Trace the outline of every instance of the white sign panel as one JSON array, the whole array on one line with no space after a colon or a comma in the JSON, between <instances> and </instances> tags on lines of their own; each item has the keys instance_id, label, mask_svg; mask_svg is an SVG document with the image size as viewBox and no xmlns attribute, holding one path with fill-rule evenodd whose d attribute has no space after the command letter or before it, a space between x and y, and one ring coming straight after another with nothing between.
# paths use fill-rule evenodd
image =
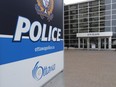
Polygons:
<instances>
[{"instance_id":1,"label":"white sign panel","mask_svg":"<svg viewBox=\"0 0 116 87\"><path fill-rule=\"evenodd\" d=\"M3 3L0 5L1 11L2 9L0 16L0 64L0 87L40 87L51 79L56 75L62 71L63 71L64 65L64 54L63 49L64 51L63 38L63 1L61 0L12 0L4 1L6 0L1 0L0 3Z\"/></svg>"},{"instance_id":2,"label":"white sign panel","mask_svg":"<svg viewBox=\"0 0 116 87\"><path fill-rule=\"evenodd\" d=\"M114 34L111 32L95 32L91 33L77 33L77 35L75 36L80 37L101 37L104 36L102 37L108 36L112 36Z\"/></svg>"}]
</instances>

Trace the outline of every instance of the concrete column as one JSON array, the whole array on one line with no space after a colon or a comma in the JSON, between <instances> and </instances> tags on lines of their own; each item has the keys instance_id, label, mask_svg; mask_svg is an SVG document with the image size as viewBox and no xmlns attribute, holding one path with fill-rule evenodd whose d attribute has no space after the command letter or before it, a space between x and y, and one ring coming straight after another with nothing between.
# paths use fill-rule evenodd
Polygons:
<instances>
[{"instance_id":1,"label":"concrete column","mask_svg":"<svg viewBox=\"0 0 116 87\"><path fill-rule=\"evenodd\" d=\"M104 49L106 49L106 38L104 38Z\"/></svg>"},{"instance_id":2,"label":"concrete column","mask_svg":"<svg viewBox=\"0 0 116 87\"><path fill-rule=\"evenodd\" d=\"M90 49L90 42L88 37L87 40L87 49Z\"/></svg>"},{"instance_id":3,"label":"concrete column","mask_svg":"<svg viewBox=\"0 0 116 87\"><path fill-rule=\"evenodd\" d=\"M80 50L80 38L78 38L78 47Z\"/></svg>"},{"instance_id":4,"label":"concrete column","mask_svg":"<svg viewBox=\"0 0 116 87\"><path fill-rule=\"evenodd\" d=\"M98 38L98 49L101 50L101 38Z\"/></svg>"},{"instance_id":5,"label":"concrete column","mask_svg":"<svg viewBox=\"0 0 116 87\"><path fill-rule=\"evenodd\" d=\"M83 50L84 48L84 37L83 39Z\"/></svg>"},{"instance_id":6,"label":"concrete column","mask_svg":"<svg viewBox=\"0 0 116 87\"><path fill-rule=\"evenodd\" d=\"M109 42L108 40L109 46L108 45L109 49L112 49L112 39L113 38L109 37Z\"/></svg>"}]
</instances>

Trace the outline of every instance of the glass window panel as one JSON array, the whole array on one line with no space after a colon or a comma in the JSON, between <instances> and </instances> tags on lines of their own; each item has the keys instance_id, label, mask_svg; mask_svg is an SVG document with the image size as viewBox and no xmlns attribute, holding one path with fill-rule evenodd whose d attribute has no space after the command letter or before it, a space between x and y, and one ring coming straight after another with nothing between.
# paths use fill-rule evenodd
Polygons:
<instances>
[{"instance_id":1,"label":"glass window panel","mask_svg":"<svg viewBox=\"0 0 116 87\"><path fill-rule=\"evenodd\" d=\"M93 1L89 3L90 7L99 5L99 2L96 0L97 1Z\"/></svg>"},{"instance_id":2,"label":"glass window panel","mask_svg":"<svg viewBox=\"0 0 116 87\"><path fill-rule=\"evenodd\" d=\"M97 7L93 7L89 9L91 11L89 12L94 12L99 10L99 8Z\"/></svg>"},{"instance_id":3,"label":"glass window panel","mask_svg":"<svg viewBox=\"0 0 116 87\"><path fill-rule=\"evenodd\" d=\"M111 13L111 11L105 11L105 15L110 15Z\"/></svg>"},{"instance_id":4,"label":"glass window panel","mask_svg":"<svg viewBox=\"0 0 116 87\"><path fill-rule=\"evenodd\" d=\"M116 26L116 20L112 20L112 26Z\"/></svg>"},{"instance_id":5,"label":"glass window panel","mask_svg":"<svg viewBox=\"0 0 116 87\"><path fill-rule=\"evenodd\" d=\"M71 18L69 19L77 19L78 17L78 15L74 15L69 17Z\"/></svg>"},{"instance_id":6,"label":"glass window panel","mask_svg":"<svg viewBox=\"0 0 116 87\"><path fill-rule=\"evenodd\" d=\"M64 12L64 15L69 15L69 13L68 12Z\"/></svg>"},{"instance_id":7,"label":"glass window panel","mask_svg":"<svg viewBox=\"0 0 116 87\"><path fill-rule=\"evenodd\" d=\"M81 3L80 5L79 3L79 8L84 8L88 7L88 3Z\"/></svg>"},{"instance_id":8,"label":"glass window panel","mask_svg":"<svg viewBox=\"0 0 116 87\"><path fill-rule=\"evenodd\" d=\"M88 22L88 18L82 18L84 19L80 19L79 22Z\"/></svg>"},{"instance_id":9,"label":"glass window panel","mask_svg":"<svg viewBox=\"0 0 116 87\"><path fill-rule=\"evenodd\" d=\"M90 12L89 15L90 17L99 16L99 12Z\"/></svg>"},{"instance_id":10,"label":"glass window panel","mask_svg":"<svg viewBox=\"0 0 116 87\"><path fill-rule=\"evenodd\" d=\"M64 9L65 11L68 10L68 6L64 6Z\"/></svg>"},{"instance_id":11,"label":"glass window panel","mask_svg":"<svg viewBox=\"0 0 116 87\"><path fill-rule=\"evenodd\" d=\"M76 5L72 5L71 4L70 9L77 9L79 7Z\"/></svg>"},{"instance_id":12,"label":"glass window panel","mask_svg":"<svg viewBox=\"0 0 116 87\"><path fill-rule=\"evenodd\" d=\"M106 10L110 10L111 9L111 5L105 5ZM109 1L110 1L111 0L109 0Z\"/></svg>"},{"instance_id":13,"label":"glass window panel","mask_svg":"<svg viewBox=\"0 0 116 87\"><path fill-rule=\"evenodd\" d=\"M112 0L112 3L116 2L116 0ZM109 0L109 1L110 1L111 0Z\"/></svg>"},{"instance_id":14,"label":"glass window panel","mask_svg":"<svg viewBox=\"0 0 116 87\"><path fill-rule=\"evenodd\" d=\"M70 13L71 15L76 14L78 14L78 11L76 10L72 10L74 11L70 11Z\"/></svg>"},{"instance_id":15,"label":"glass window panel","mask_svg":"<svg viewBox=\"0 0 116 87\"><path fill-rule=\"evenodd\" d=\"M101 27L103 28L100 28L100 32L105 32L105 27Z\"/></svg>"},{"instance_id":16,"label":"glass window panel","mask_svg":"<svg viewBox=\"0 0 116 87\"><path fill-rule=\"evenodd\" d=\"M105 31L110 31L110 27L105 27Z\"/></svg>"},{"instance_id":17,"label":"glass window panel","mask_svg":"<svg viewBox=\"0 0 116 87\"><path fill-rule=\"evenodd\" d=\"M116 10L112 10L112 14L116 14Z\"/></svg>"},{"instance_id":18,"label":"glass window panel","mask_svg":"<svg viewBox=\"0 0 116 87\"><path fill-rule=\"evenodd\" d=\"M98 21L100 19L98 17L94 17L92 18L88 19L91 21Z\"/></svg>"},{"instance_id":19,"label":"glass window panel","mask_svg":"<svg viewBox=\"0 0 116 87\"><path fill-rule=\"evenodd\" d=\"M81 14L80 13L79 18L83 18L88 17L88 14Z\"/></svg>"},{"instance_id":20,"label":"glass window panel","mask_svg":"<svg viewBox=\"0 0 116 87\"><path fill-rule=\"evenodd\" d=\"M105 4L107 4L111 3L111 0L105 0ZM103 0L101 0L101 1L102 1Z\"/></svg>"},{"instance_id":21,"label":"glass window panel","mask_svg":"<svg viewBox=\"0 0 116 87\"><path fill-rule=\"evenodd\" d=\"M112 19L116 19L116 15L112 15Z\"/></svg>"},{"instance_id":22,"label":"glass window panel","mask_svg":"<svg viewBox=\"0 0 116 87\"><path fill-rule=\"evenodd\" d=\"M70 18L67 16L65 16L64 19L67 20Z\"/></svg>"},{"instance_id":23,"label":"glass window panel","mask_svg":"<svg viewBox=\"0 0 116 87\"><path fill-rule=\"evenodd\" d=\"M112 27L112 31L115 32L116 32L116 27Z\"/></svg>"},{"instance_id":24,"label":"glass window panel","mask_svg":"<svg viewBox=\"0 0 116 87\"><path fill-rule=\"evenodd\" d=\"M110 20L111 16L105 16L106 21L107 20Z\"/></svg>"},{"instance_id":25,"label":"glass window panel","mask_svg":"<svg viewBox=\"0 0 116 87\"><path fill-rule=\"evenodd\" d=\"M78 20L70 20L70 23L78 23Z\"/></svg>"},{"instance_id":26,"label":"glass window panel","mask_svg":"<svg viewBox=\"0 0 116 87\"><path fill-rule=\"evenodd\" d=\"M80 9L79 12L80 13L88 13L88 8L84 9Z\"/></svg>"},{"instance_id":27,"label":"glass window panel","mask_svg":"<svg viewBox=\"0 0 116 87\"><path fill-rule=\"evenodd\" d=\"M68 19L67 21L64 21L64 24L68 24L69 23Z\"/></svg>"},{"instance_id":28,"label":"glass window panel","mask_svg":"<svg viewBox=\"0 0 116 87\"><path fill-rule=\"evenodd\" d=\"M116 9L116 4L112 4L112 9Z\"/></svg>"},{"instance_id":29,"label":"glass window panel","mask_svg":"<svg viewBox=\"0 0 116 87\"><path fill-rule=\"evenodd\" d=\"M105 21L105 25L108 26L110 26L110 21Z\"/></svg>"},{"instance_id":30,"label":"glass window panel","mask_svg":"<svg viewBox=\"0 0 116 87\"><path fill-rule=\"evenodd\" d=\"M65 34L69 34L69 30L65 30L64 32Z\"/></svg>"},{"instance_id":31,"label":"glass window panel","mask_svg":"<svg viewBox=\"0 0 116 87\"><path fill-rule=\"evenodd\" d=\"M99 30L99 28L91 28L90 27L89 32L98 32Z\"/></svg>"},{"instance_id":32,"label":"glass window panel","mask_svg":"<svg viewBox=\"0 0 116 87\"><path fill-rule=\"evenodd\" d=\"M71 24L71 28L78 28L78 24Z\"/></svg>"},{"instance_id":33,"label":"glass window panel","mask_svg":"<svg viewBox=\"0 0 116 87\"><path fill-rule=\"evenodd\" d=\"M69 25L65 25L64 28L67 29L69 28Z\"/></svg>"},{"instance_id":34,"label":"glass window panel","mask_svg":"<svg viewBox=\"0 0 116 87\"><path fill-rule=\"evenodd\" d=\"M105 0L100 0L100 4L102 5L105 4Z\"/></svg>"}]
</instances>

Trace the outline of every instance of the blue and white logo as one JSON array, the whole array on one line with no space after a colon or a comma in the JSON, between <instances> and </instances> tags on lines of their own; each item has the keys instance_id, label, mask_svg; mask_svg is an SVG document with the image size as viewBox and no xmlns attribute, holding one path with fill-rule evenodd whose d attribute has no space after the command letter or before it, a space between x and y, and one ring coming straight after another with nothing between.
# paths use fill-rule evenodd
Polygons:
<instances>
[{"instance_id":1,"label":"blue and white logo","mask_svg":"<svg viewBox=\"0 0 116 87\"><path fill-rule=\"evenodd\" d=\"M44 67L39 65L39 63L38 61L35 65L33 70L32 71L32 75L34 79L38 81L39 80L46 76L47 75L55 70L55 64L51 66L44 66Z\"/></svg>"}]
</instances>

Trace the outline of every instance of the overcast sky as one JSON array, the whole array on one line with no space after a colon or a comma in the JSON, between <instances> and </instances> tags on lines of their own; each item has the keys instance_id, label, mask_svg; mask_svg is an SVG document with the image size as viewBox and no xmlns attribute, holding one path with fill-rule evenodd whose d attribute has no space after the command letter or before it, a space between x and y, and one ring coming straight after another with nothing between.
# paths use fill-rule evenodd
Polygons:
<instances>
[{"instance_id":1,"label":"overcast sky","mask_svg":"<svg viewBox=\"0 0 116 87\"><path fill-rule=\"evenodd\" d=\"M67 4L71 4L81 2L88 1L90 0L64 0L64 2L67 6Z\"/></svg>"}]
</instances>

